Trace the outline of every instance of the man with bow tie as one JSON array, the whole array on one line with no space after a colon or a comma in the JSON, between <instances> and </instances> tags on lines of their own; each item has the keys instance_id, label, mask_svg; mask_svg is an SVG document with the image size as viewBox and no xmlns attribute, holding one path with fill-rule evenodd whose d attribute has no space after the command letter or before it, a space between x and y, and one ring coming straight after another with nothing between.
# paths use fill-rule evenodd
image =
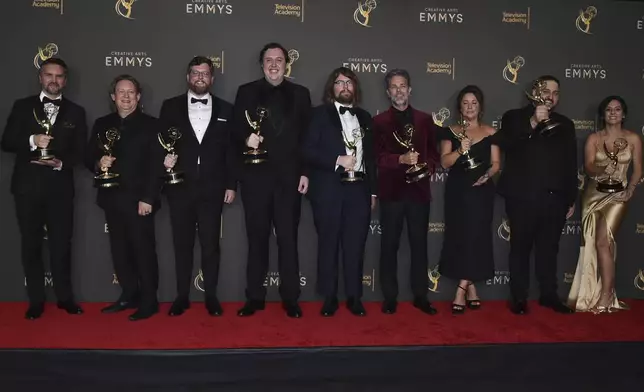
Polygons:
<instances>
[{"instance_id":1,"label":"man with bow tie","mask_svg":"<svg viewBox=\"0 0 644 392\"><path fill-rule=\"evenodd\" d=\"M278 248L278 267L280 282L279 291L287 317L298 318L303 315L298 303L300 288L298 245L298 231L301 208L301 196L307 192L309 182L305 165L301 160L301 143L310 119L311 103L309 90L305 87L286 80L284 75L289 59L288 51L279 43L268 43L259 53L259 63L264 77L239 87L234 104L234 130L240 150L240 160L244 152L260 147L267 152L267 161L259 163L244 163L241 172L241 196L244 208L248 245L246 303L238 312L238 316L249 316L264 308L266 292L265 282L269 264L269 237L274 225ZM259 122L258 111L268 116L260 123L260 136L250 123Z\"/></svg>"},{"instance_id":2,"label":"man with bow tie","mask_svg":"<svg viewBox=\"0 0 644 392\"><path fill-rule=\"evenodd\" d=\"M359 81L354 72L346 67L336 68L330 75L324 89L324 104L315 108L304 146L304 156L310 167L310 187L309 192L318 238L318 291L325 298L321 313L325 317L333 316L338 308L338 258L341 247L347 309L354 315L363 317L366 313L361 301L364 253L371 213L376 201L377 176L373 145L371 114L358 106L361 96Z\"/></svg>"},{"instance_id":3,"label":"man with bow tie","mask_svg":"<svg viewBox=\"0 0 644 392\"><path fill-rule=\"evenodd\" d=\"M46 226L50 258L50 267L59 308L70 314L81 314L82 310L74 299L71 278L71 242L73 230L74 167L83 161L87 132L85 109L61 95L67 80L67 65L62 59L52 58L42 62L39 73L39 79L42 89L40 94L15 101L7 121L1 143L2 150L16 155L11 187L15 202L17 218L21 237L21 255L30 305L25 315L26 319L37 319L43 314L45 301L44 278L44 267L42 257L42 243Z\"/></svg>"},{"instance_id":4,"label":"man with bow tie","mask_svg":"<svg viewBox=\"0 0 644 392\"><path fill-rule=\"evenodd\" d=\"M193 273L195 232L198 233L201 250L201 268L204 281L205 306L210 316L221 316L223 311L217 296L220 259L220 247L219 243L223 205L234 202L237 188L237 172L236 165L238 158L232 140L230 124L232 115L232 104L211 94L210 89L214 81L214 66L211 60L203 56L196 56L188 64L186 77L188 92L164 101L160 113L160 118L166 131L172 127L178 128L182 136L175 144L176 155L166 154L164 166L184 173L184 183L166 185L164 191L168 199L174 244L177 296L169 311L169 316L179 316L190 307L189 296Z\"/></svg>"}]
</instances>

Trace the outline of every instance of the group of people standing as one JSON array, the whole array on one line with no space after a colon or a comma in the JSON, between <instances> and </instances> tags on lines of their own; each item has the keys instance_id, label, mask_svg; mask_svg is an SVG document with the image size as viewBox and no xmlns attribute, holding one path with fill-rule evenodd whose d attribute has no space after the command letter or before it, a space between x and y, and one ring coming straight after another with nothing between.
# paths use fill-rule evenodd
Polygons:
<instances>
[{"instance_id":1,"label":"group of people standing","mask_svg":"<svg viewBox=\"0 0 644 392\"><path fill-rule=\"evenodd\" d=\"M641 144L639 136L622 128L628 107L621 97L607 97L598 108L603 127L587 139L585 151L585 170L590 177L582 198L583 244L567 307L557 296L556 262L561 231L577 200L577 144L573 122L554 110L559 100L559 82L554 76L540 76L532 93L539 101L505 113L499 132L483 122L484 96L480 88L468 85L457 95L458 126L438 127L430 115L410 106L411 78L407 70L395 69L386 74L384 87L392 107L374 117L360 106L362 92L358 75L343 66L332 71L325 82L322 104L313 108L309 90L284 78L289 52L277 42L265 45L258 58L264 77L239 87L233 105L211 94L215 68L209 58L198 56L189 61L186 72L187 92L164 101L158 119L141 111L141 84L129 74L116 77L108 90L116 110L94 122L89 140L84 109L62 95L67 79L67 65L59 58L46 59L39 71L41 94L15 101L0 142L3 150L16 154L12 186L21 238L21 253L30 304L25 318L38 319L44 311L42 240L46 226L58 307L73 315L84 312L74 299L70 277L74 187L73 167L83 163L95 176L98 206L103 209L109 229L111 255L122 292L118 300L102 310L107 314L136 308L129 318L134 321L148 318L158 312L158 273L154 219L165 193L173 232L177 295L168 313L178 317L190 307L189 297L195 239L199 235L206 308L212 317L224 314L217 297L219 275L221 214L225 203L232 203L240 190L248 242L245 303L237 316L250 316L265 308L270 233L274 227L278 248L279 292L286 315L301 318L298 247L298 231L302 195L310 199L317 236L318 292L324 299L320 314L330 318L338 309L339 262L341 259L347 310L358 317L367 314L361 300L363 262L371 211L379 206L382 230L379 270L383 295L382 313L395 314L398 296L397 253L405 220L411 252L409 279L416 309L433 316L437 311L427 298L427 231L431 201L430 176L439 166L450 170L445 189L445 233L439 273L458 282L451 313L459 314L482 306L474 284L494 276L492 220L495 193L503 195L511 230L510 247L511 311L520 315L527 312L530 255L534 247L541 305L562 313L582 311L608 312L625 307L614 295L615 234L641 174ZM622 184L625 190L609 193L597 191L598 183L608 178ZM632 175L626 177L632 161Z\"/></svg>"}]
</instances>

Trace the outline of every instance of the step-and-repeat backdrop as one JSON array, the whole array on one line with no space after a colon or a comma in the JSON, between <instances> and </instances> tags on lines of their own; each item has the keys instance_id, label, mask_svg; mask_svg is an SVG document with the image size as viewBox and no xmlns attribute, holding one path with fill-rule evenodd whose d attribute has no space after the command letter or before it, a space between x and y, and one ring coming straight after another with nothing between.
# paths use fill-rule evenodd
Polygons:
<instances>
[{"instance_id":1,"label":"step-and-repeat backdrop","mask_svg":"<svg viewBox=\"0 0 644 392\"><path fill-rule=\"evenodd\" d=\"M412 74L412 105L432 114L446 126L455 122L455 94L468 83L480 86L486 94L485 122L497 127L503 112L523 105L532 80L540 74L553 74L562 80L560 111L574 121L578 133L580 174L579 185L585 184L581 166L584 140L597 128L596 107L604 96L616 94L623 96L631 108L626 127L638 133L644 132L644 4L633 2L533 1L397 0L14 0L2 3L0 30L4 43L2 69L4 87L0 99L0 121L5 121L14 99L38 93L37 74L40 63L53 55L64 59L71 67L66 95L86 108L89 122L111 110L107 87L114 76L129 72L142 82L144 111L157 116L162 100L186 91L185 68L194 55L208 55L217 66L213 93L231 102L239 85L262 76L256 59L263 44L276 40L289 49L292 59L286 72L291 81L308 87L316 104L320 103L324 80L333 68L344 65L357 72L364 88L364 107L374 115L388 108L383 81L387 70L404 67ZM73 258L75 290L80 301L110 301L119 294L117 277L113 275L105 221L101 210L94 204L95 192L88 170L78 170ZM25 293L13 199L8 191L14 156L3 153L0 168L0 301L25 300ZM644 244L644 197L640 189L630 203L630 209L617 236L617 288L619 297L644 297ZM247 247L242 206L239 198L224 210L221 237L222 257L219 292L221 300L243 300ZM452 298L455 285L436 271L444 232L443 189L449 173L440 171L431 178L434 198L428 230L429 245L428 294L431 300ZM510 232L501 198L496 201L492 228L497 273L493 279L478 284L483 298L507 298L509 277L507 262ZM309 203L304 200L299 241L303 300L316 300L316 235ZM157 216L157 231L161 300L171 300L175 295L173 251L167 205ZM562 232L558 271L561 295L567 294L577 261L581 233L579 207ZM381 227L377 208L370 223L363 280L366 301L381 299L378 264ZM405 231L400 251L399 276L402 282L402 298L409 298L408 282L409 254ZM278 299L277 252L275 238L271 239L271 268L266 280L270 299ZM200 300L203 283L197 260L194 273L193 297ZM48 273L43 284L49 288L55 284Z\"/></svg>"}]
</instances>

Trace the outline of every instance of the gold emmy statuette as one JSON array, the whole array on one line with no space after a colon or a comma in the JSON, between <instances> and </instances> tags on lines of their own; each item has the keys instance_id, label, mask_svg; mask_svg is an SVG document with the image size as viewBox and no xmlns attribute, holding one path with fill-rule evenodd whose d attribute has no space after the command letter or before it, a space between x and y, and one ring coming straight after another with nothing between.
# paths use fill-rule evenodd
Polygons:
<instances>
[{"instance_id":1,"label":"gold emmy statuette","mask_svg":"<svg viewBox=\"0 0 644 392\"><path fill-rule=\"evenodd\" d=\"M44 110L46 117L43 119L39 119L35 109L33 111L33 115L35 120L44 131L44 135L51 136L51 130L53 126L51 121L54 116L58 113L59 109L58 105L49 104L45 104ZM41 161L46 161L51 160L55 158L54 152L49 146L45 148L37 147L33 153L34 155L34 159Z\"/></svg>"},{"instance_id":2,"label":"gold emmy statuette","mask_svg":"<svg viewBox=\"0 0 644 392\"><path fill-rule=\"evenodd\" d=\"M268 160L268 154L265 150L257 148L244 152L245 158L244 162L247 164L258 164L264 162ZM245 111L245 115L248 123L258 136L260 136L262 122L270 115L267 109L262 107L257 107L256 113L260 118L256 121L252 121L247 110Z\"/></svg>"},{"instance_id":3,"label":"gold emmy statuette","mask_svg":"<svg viewBox=\"0 0 644 392\"><path fill-rule=\"evenodd\" d=\"M174 127L170 127L167 132L167 138L169 141L164 139L162 133L158 133L158 141L168 154L176 155L175 146L177 142L182 136L178 128ZM182 183L184 180L184 173L181 171L175 171L173 166L173 168L167 168L164 176L164 180L165 184L172 185Z\"/></svg>"},{"instance_id":4,"label":"gold emmy statuette","mask_svg":"<svg viewBox=\"0 0 644 392\"><path fill-rule=\"evenodd\" d=\"M476 168L484 163L475 157L470 156L469 150L463 153L465 160L463 164L466 170L471 170ZM467 138L466 131L470 124L467 120L461 118L458 123L462 130L461 132L456 132L451 125L449 128L450 130L455 136L459 141L461 141Z\"/></svg>"},{"instance_id":5,"label":"gold emmy statuette","mask_svg":"<svg viewBox=\"0 0 644 392\"><path fill-rule=\"evenodd\" d=\"M120 139L120 133L118 129L114 128L109 128L104 132L104 138L102 138L99 132L97 139L100 147L104 154L111 158L112 155L114 143ZM100 188L110 188L119 186L118 178L120 174L110 171L110 168L106 167L101 167L100 170L102 172L94 177L94 186Z\"/></svg>"},{"instance_id":6,"label":"gold emmy statuette","mask_svg":"<svg viewBox=\"0 0 644 392\"><path fill-rule=\"evenodd\" d=\"M348 140L347 136L343 133L344 144L347 148L351 150L353 158L357 156L357 146L359 141L364 137L365 133L364 129L360 127L352 130L351 135L354 140ZM346 182L355 182L364 180L365 174L363 171L350 170L341 173L341 181ZM358 169L362 169L362 161L358 164Z\"/></svg>"},{"instance_id":7,"label":"gold emmy statuette","mask_svg":"<svg viewBox=\"0 0 644 392\"><path fill-rule=\"evenodd\" d=\"M416 182L428 176L430 174L426 163L417 163L408 168L405 173L405 179L407 183L411 183ZM413 124L407 124L404 128L403 134L399 136L398 132L394 132L393 135L396 141L403 147L407 148L411 153L415 152L412 140L415 130Z\"/></svg>"},{"instance_id":8,"label":"gold emmy statuette","mask_svg":"<svg viewBox=\"0 0 644 392\"><path fill-rule=\"evenodd\" d=\"M536 106L546 105L548 101L542 97L543 93L546 88L546 82L541 80L536 80L533 84L533 88L535 95L530 94L526 91L525 93L529 100ZM538 123L534 131L539 134L546 136L550 135L552 133L550 131L560 125L559 123L555 122L551 119L546 119Z\"/></svg>"},{"instance_id":9,"label":"gold emmy statuette","mask_svg":"<svg viewBox=\"0 0 644 392\"><path fill-rule=\"evenodd\" d=\"M624 184L618 179L613 179L611 174L605 179L598 181L596 189L600 192L607 193L614 193L621 192L625 190ZM628 146L628 142L623 138L619 138L614 141L614 150L610 153L604 141L604 150L608 158L612 161L610 164L616 167L618 162L618 156L620 152L624 150Z\"/></svg>"}]
</instances>

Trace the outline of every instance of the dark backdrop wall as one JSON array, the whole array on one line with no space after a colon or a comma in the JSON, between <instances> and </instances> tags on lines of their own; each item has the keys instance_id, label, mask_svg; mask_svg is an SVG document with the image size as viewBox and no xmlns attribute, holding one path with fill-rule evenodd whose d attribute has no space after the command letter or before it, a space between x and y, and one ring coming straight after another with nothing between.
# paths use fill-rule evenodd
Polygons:
<instances>
[{"instance_id":1,"label":"dark backdrop wall","mask_svg":"<svg viewBox=\"0 0 644 392\"><path fill-rule=\"evenodd\" d=\"M596 129L595 109L602 98L610 94L622 94L631 108L626 127L644 133L644 3L614 1L496 0L479 1L449 0L280 0L11 0L4 3L0 26L5 56L2 62L3 92L0 96L0 121L4 122L14 99L39 92L36 69L45 58L54 55L65 59L71 67L66 95L87 108L89 125L110 110L107 88L114 75L130 73L142 81L144 111L157 116L163 99L185 92L185 67L193 55L211 56L217 66L214 93L232 102L238 85L262 76L256 59L261 46L270 41L280 41L296 56L288 70L291 80L309 87L315 103L319 103L324 80L332 69L343 64L358 72L366 95L364 105L373 115L388 108L383 83L385 72L398 67L410 70L413 85L412 104L448 125L455 122L454 100L458 90L468 84L478 84L486 94L485 122L496 126L504 111L526 104L524 93L535 76L548 73L562 79L560 111L576 122L580 152L587 135ZM102 212L94 203L95 193L88 170L78 170L73 261L77 296L84 301L109 301L120 293L111 266L107 230ZM8 191L14 156L3 153L0 165L0 301L25 300L13 198ZM630 210L618 235L617 288L619 297L644 297L643 273L644 197L641 188L631 201ZM223 212L222 239L222 262L219 297L226 301L243 299L247 245L240 198ZM450 299L455 285L436 273L443 232L443 185L449 173L439 172L431 178L434 196L428 233L430 254L428 276L430 299ZM479 285L483 298L506 298L509 278L507 264L509 230L500 198L496 203L492 233L495 242L496 278ZM300 231L301 282L304 300L315 299L316 265L316 236L308 201L304 201ZM166 206L157 217L161 300L171 300L175 292L171 230ZM577 260L580 235L579 209L563 230L559 260L560 293L567 294ZM377 261L381 234L377 209L370 224L363 281L366 300L381 299ZM273 237L270 273L267 279L270 299L277 299L276 245ZM400 251L400 280L408 281L408 246L405 238ZM193 295L199 300L202 280L195 266ZM54 285L49 275L42 284ZM410 297L403 283L403 298Z\"/></svg>"}]
</instances>

